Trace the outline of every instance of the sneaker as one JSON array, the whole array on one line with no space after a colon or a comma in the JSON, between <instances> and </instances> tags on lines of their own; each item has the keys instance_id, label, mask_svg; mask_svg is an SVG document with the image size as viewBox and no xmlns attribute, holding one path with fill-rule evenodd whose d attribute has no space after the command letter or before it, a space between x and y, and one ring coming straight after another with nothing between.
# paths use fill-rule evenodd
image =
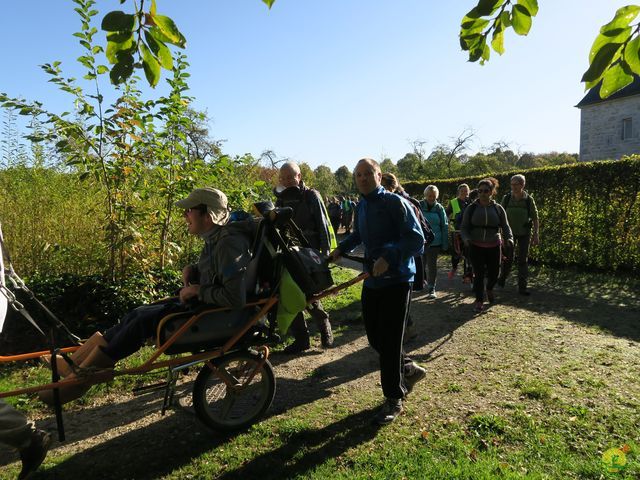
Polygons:
<instances>
[{"instance_id":1,"label":"sneaker","mask_svg":"<svg viewBox=\"0 0 640 480\"><path fill-rule=\"evenodd\" d=\"M437 295L435 289L436 288L431 288L428 293L427 298L430 299L437 299Z\"/></svg>"},{"instance_id":2,"label":"sneaker","mask_svg":"<svg viewBox=\"0 0 640 480\"><path fill-rule=\"evenodd\" d=\"M407 390L407 394L411 393L416 383L422 380L426 377L426 369L414 363L414 366L411 375L405 375L404 380L405 386Z\"/></svg>"},{"instance_id":3,"label":"sneaker","mask_svg":"<svg viewBox=\"0 0 640 480\"><path fill-rule=\"evenodd\" d=\"M494 303L495 301L495 295L493 291L494 290L486 290L487 298L488 302L490 303Z\"/></svg>"},{"instance_id":4,"label":"sneaker","mask_svg":"<svg viewBox=\"0 0 640 480\"><path fill-rule=\"evenodd\" d=\"M484 306L482 301L475 301L473 305L473 311L476 313L480 313L484 310Z\"/></svg>"},{"instance_id":5,"label":"sneaker","mask_svg":"<svg viewBox=\"0 0 640 480\"><path fill-rule=\"evenodd\" d=\"M456 271L455 269L451 269L448 273L447 275L449 280L453 279L456 273Z\"/></svg>"},{"instance_id":6,"label":"sneaker","mask_svg":"<svg viewBox=\"0 0 640 480\"><path fill-rule=\"evenodd\" d=\"M22 469L18 477L18 480L24 480L30 478L33 473L37 470L44 460L52 440L50 434L41 430L37 430L32 434L31 443L26 447L19 451L22 463Z\"/></svg>"},{"instance_id":7,"label":"sneaker","mask_svg":"<svg viewBox=\"0 0 640 480\"><path fill-rule=\"evenodd\" d=\"M373 419L374 423L381 425L385 425L391 423L403 412L402 399L391 399L387 398L385 402L379 411L375 415Z\"/></svg>"},{"instance_id":8,"label":"sneaker","mask_svg":"<svg viewBox=\"0 0 640 480\"><path fill-rule=\"evenodd\" d=\"M283 353L286 354L298 354L310 349L310 344L308 338L306 341L296 340L291 344L284 348Z\"/></svg>"}]
</instances>

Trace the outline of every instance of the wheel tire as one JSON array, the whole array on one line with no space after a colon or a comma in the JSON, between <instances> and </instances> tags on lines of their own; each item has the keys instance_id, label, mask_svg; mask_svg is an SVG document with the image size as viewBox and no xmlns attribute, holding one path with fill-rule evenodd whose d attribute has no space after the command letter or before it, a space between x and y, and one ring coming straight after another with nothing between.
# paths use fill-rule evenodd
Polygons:
<instances>
[{"instance_id":1,"label":"wheel tire","mask_svg":"<svg viewBox=\"0 0 640 480\"><path fill-rule=\"evenodd\" d=\"M236 391L229 390L223 380L206 364L201 369L195 381L193 389L193 406L197 416L201 421L214 430L225 432L237 431L248 427L257 421L265 412L271 404L275 395L275 379L273 368L266 359L252 379L250 384L242 386ZM248 377L262 359L259 353L245 350L232 353L212 361L217 368L225 371L243 384Z\"/></svg>"}]
</instances>

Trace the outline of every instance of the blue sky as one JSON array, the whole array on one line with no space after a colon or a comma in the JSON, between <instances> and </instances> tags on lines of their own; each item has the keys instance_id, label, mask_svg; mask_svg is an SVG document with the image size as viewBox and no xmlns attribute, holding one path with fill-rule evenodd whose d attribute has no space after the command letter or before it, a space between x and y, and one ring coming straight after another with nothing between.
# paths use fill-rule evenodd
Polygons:
<instances>
[{"instance_id":1,"label":"blue sky","mask_svg":"<svg viewBox=\"0 0 640 480\"><path fill-rule=\"evenodd\" d=\"M211 118L210 131L214 138L226 140L224 150L230 154L254 153L269 149L278 155L313 165L352 166L358 158L387 156L396 161L411 149L410 141L424 140L428 149L457 135L469 127L477 133L471 151L481 150L498 141L507 142L518 152L579 151L579 110L573 107L585 93L579 79L587 67L588 52L600 26L612 18L616 9L629 1L575 0L540 1L540 10L528 37L519 37L510 30L506 36L506 53L501 57L494 53L486 66L468 63L458 44L459 22L476 1L374 0L277 0L271 11L259 0L158 0L158 12L173 18L187 39L191 92L197 109L206 110ZM59 113L70 108L69 99L50 84L38 65L60 59L66 76L80 75L74 59L81 53L73 34L80 25L70 0L3 1L0 29L4 36L3 66L0 72L0 92L44 102L46 107ZM132 10L130 0L122 6L115 0L98 0L101 13L116 9ZM148 94L160 95L162 86Z\"/></svg>"}]
</instances>

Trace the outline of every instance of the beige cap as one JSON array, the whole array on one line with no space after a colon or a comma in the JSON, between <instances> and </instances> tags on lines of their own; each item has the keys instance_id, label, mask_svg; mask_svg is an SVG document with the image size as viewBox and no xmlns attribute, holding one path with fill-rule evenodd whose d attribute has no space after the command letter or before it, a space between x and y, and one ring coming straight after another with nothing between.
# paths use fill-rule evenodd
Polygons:
<instances>
[{"instance_id":1,"label":"beige cap","mask_svg":"<svg viewBox=\"0 0 640 480\"><path fill-rule=\"evenodd\" d=\"M219 225L223 225L227 223L230 214L228 208L228 203L226 195L221 191L214 188L206 187L195 189L189 194L187 198L180 200L175 203L176 206L186 209L195 207L199 205L205 205L207 206L213 222Z\"/></svg>"}]
</instances>

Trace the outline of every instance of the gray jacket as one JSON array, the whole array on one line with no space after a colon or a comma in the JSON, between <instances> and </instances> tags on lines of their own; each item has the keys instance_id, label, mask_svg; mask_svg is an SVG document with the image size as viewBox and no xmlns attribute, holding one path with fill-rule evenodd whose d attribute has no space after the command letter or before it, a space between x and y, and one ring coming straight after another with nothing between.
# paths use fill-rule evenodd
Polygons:
<instances>
[{"instance_id":1,"label":"gray jacket","mask_svg":"<svg viewBox=\"0 0 640 480\"><path fill-rule=\"evenodd\" d=\"M463 241L479 242L486 243L499 243L501 238L501 231L503 240L506 241L513 238L504 208L492 199L488 206L483 206L477 201L474 202L465 209L460 230Z\"/></svg>"},{"instance_id":2,"label":"gray jacket","mask_svg":"<svg viewBox=\"0 0 640 480\"><path fill-rule=\"evenodd\" d=\"M222 307L243 308L246 302L247 287L245 283L245 273L252 256L251 251L252 244L257 230L257 222L253 220L230 222L223 226L216 226L204 235L205 244L200 256L198 263L192 266L193 278L200 284L199 300L208 304L214 304Z\"/></svg>"}]
</instances>

